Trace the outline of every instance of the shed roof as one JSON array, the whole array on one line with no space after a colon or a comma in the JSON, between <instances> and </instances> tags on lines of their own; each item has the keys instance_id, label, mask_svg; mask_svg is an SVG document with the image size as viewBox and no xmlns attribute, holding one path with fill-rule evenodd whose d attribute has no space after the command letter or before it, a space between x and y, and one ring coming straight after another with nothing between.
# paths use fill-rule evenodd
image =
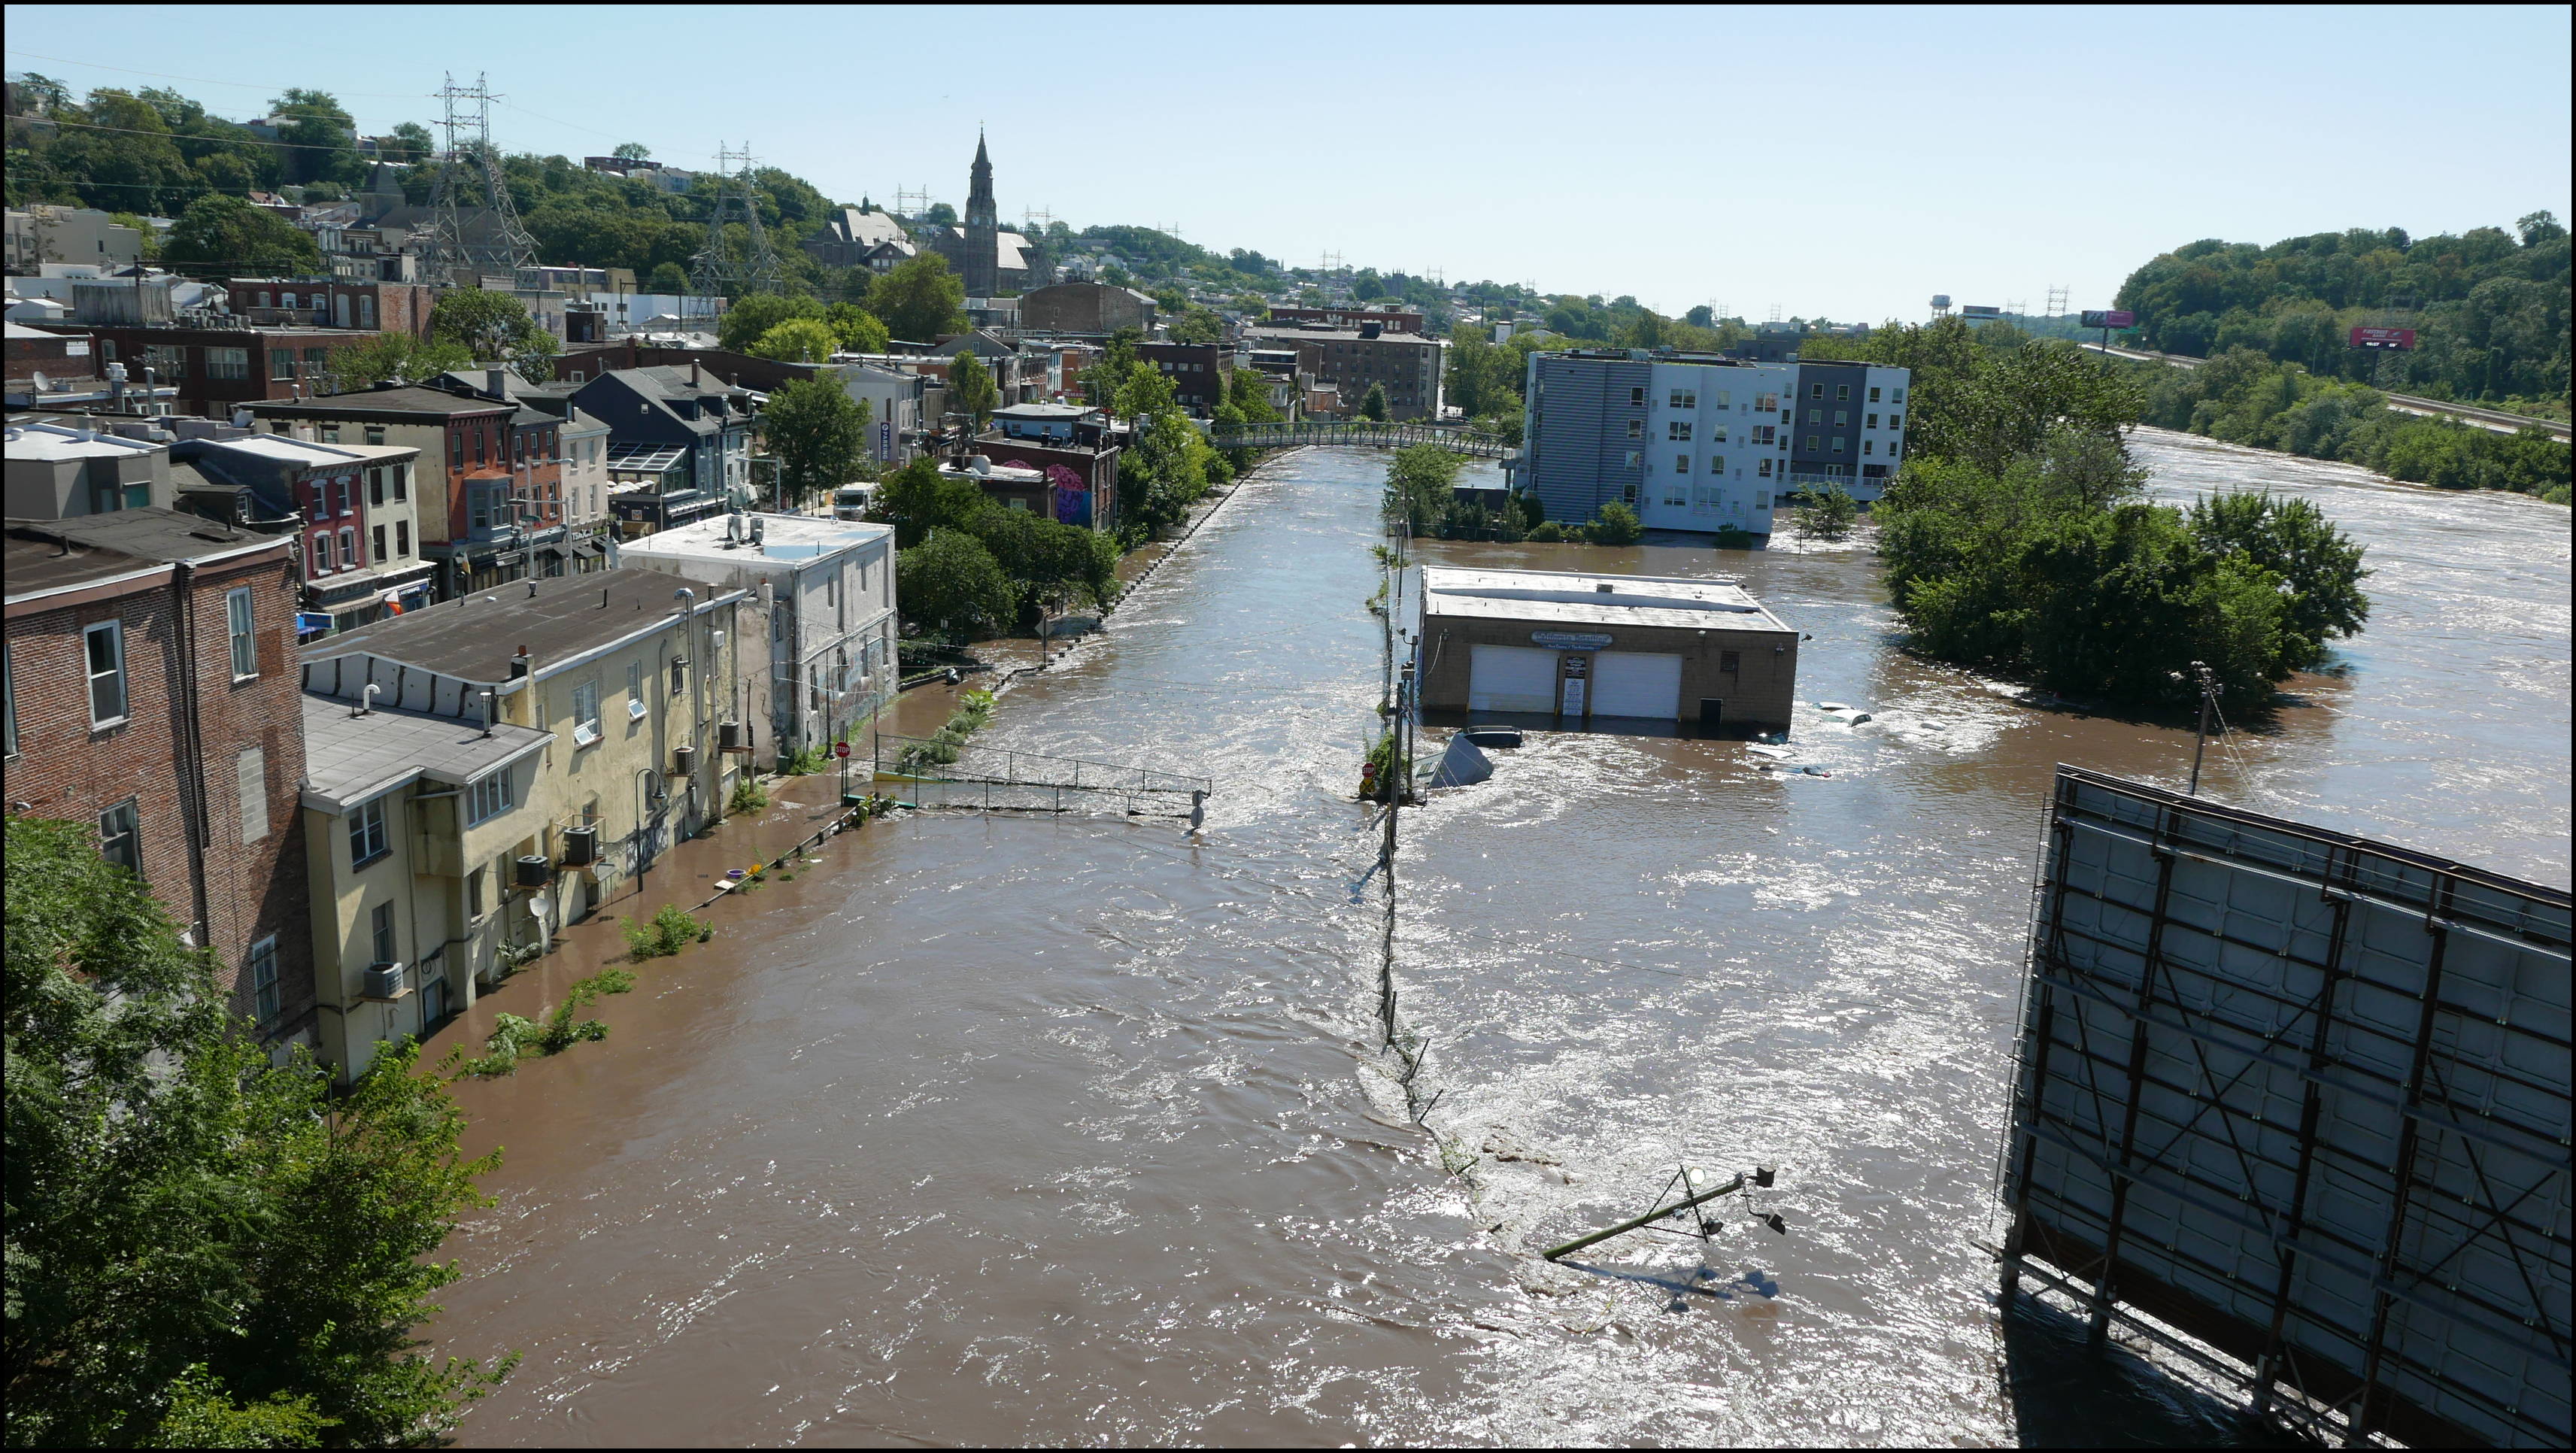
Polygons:
<instances>
[{"instance_id":1,"label":"shed roof","mask_svg":"<svg viewBox=\"0 0 2576 1453\"><path fill-rule=\"evenodd\" d=\"M1431 567L1423 571L1424 615L1594 625L1788 632L1792 631L1738 585L1719 579L1541 571L1489 570Z\"/></svg>"},{"instance_id":2,"label":"shed roof","mask_svg":"<svg viewBox=\"0 0 2576 1453\"><path fill-rule=\"evenodd\" d=\"M544 747L555 733L497 722L487 737L478 723L382 705L356 716L349 702L307 692L301 699L307 775L302 785L305 802L335 813L423 777L445 785L460 786Z\"/></svg>"}]
</instances>

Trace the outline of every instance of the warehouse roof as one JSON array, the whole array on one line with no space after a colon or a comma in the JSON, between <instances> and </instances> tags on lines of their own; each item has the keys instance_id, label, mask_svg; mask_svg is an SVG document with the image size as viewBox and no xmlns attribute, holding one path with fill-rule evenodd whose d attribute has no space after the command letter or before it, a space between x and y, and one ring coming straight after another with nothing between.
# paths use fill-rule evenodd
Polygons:
<instances>
[{"instance_id":1,"label":"warehouse roof","mask_svg":"<svg viewBox=\"0 0 2576 1453\"><path fill-rule=\"evenodd\" d=\"M1728 580L1550 571L1434 568L1423 570L1424 615L1643 627L1787 632L1792 631L1739 586Z\"/></svg>"}]
</instances>

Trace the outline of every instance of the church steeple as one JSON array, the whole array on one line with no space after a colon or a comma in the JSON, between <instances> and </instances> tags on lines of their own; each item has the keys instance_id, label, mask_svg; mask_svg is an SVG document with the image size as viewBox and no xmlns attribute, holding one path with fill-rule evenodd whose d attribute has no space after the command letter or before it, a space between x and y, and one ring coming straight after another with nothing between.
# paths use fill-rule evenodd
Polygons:
<instances>
[{"instance_id":1,"label":"church steeple","mask_svg":"<svg viewBox=\"0 0 2576 1453\"><path fill-rule=\"evenodd\" d=\"M966 222L971 227L977 225L998 226L998 215L992 185L992 167L983 135L979 130L978 147L970 171L970 189L966 212Z\"/></svg>"},{"instance_id":2,"label":"church steeple","mask_svg":"<svg viewBox=\"0 0 2576 1453\"><path fill-rule=\"evenodd\" d=\"M998 209L993 192L992 167L984 138L979 128L978 148L970 170L970 190L963 221L964 242L961 277L969 297L991 297L998 288Z\"/></svg>"}]
</instances>

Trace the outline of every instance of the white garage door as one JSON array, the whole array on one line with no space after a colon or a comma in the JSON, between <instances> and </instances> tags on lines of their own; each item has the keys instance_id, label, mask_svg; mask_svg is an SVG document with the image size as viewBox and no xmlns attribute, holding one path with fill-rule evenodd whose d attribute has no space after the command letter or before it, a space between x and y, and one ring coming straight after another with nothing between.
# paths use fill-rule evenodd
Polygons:
<instances>
[{"instance_id":1,"label":"white garage door","mask_svg":"<svg viewBox=\"0 0 2576 1453\"><path fill-rule=\"evenodd\" d=\"M1479 644L1472 648L1469 706L1471 711L1527 712L1552 713L1556 708L1558 653L1547 649Z\"/></svg>"},{"instance_id":2,"label":"white garage door","mask_svg":"<svg viewBox=\"0 0 2576 1453\"><path fill-rule=\"evenodd\" d=\"M1677 654L1656 654L1625 652L1601 652L1594 656L1591 710L1594 715L1669 720L1678 720L1682 657Z\"/></svg>"}]
</instances>

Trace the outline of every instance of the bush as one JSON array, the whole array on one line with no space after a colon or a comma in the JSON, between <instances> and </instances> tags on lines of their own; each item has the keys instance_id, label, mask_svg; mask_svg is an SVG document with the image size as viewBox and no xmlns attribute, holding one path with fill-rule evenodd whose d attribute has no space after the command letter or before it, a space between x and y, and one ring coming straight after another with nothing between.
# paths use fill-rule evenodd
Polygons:
<instances>
[{"instance_id":1,"label":"bush","mask_svg":"<svg viewBox=\"0 0 2576 1453\"><path fill-rule=\"evenodd\" d=\"M738 779L729 797L729 811L737 813L760 812L770 806L771 800L764 786L754 777L746 775Z\"/></svg>"},{"instance_id":2,"label":"bush","mask_svg":"<svg viewBox=\"0 0 2576 1453\"><path fill-rule=\"evenodd\" d=\"M1642 536L1642 526L1637 511L1622 502L1612 501L1601 506L1596 518L1583 528L1585 537L1592 544L1611 546L1626 546L1635 544Z\"/></svg>"},{"instance_id":3,"label":"bush","mask_svg":"<svg viewBox=\"0 0 2576 1453\"><path fill-rule=\"evenodd\" d=\"M1541 543L1555 543L1562 542L1567 538L1564 529L1557 521L1543 520L1530 528L1526 536L1527 541Z\"/></svg>"},{"instance_id":4,"label":"bush","mask_svg":"<svg viewBox=\"0 0 2576 1453\"><path fill-rule=\"evenodd\" d=\"M630 918L621 925L631 957L639 961L678 954L687 944L704 940L712 934L708 926L675 904L667 904L646 924L637 925Z\"/></svg>"},{"instance_id":5,"label":"bush","mask_svg":"<svg viewBox=\"0 0 2576 1453\"><path fill-rule=\"evenodd\" d=\"M813 775L826 770L831 761L824 748L819 745L809 744L800 746L789 757L782 770L788 775Z\"/></svg>"},{"instance_id":6,"label":"bush","mask_svg":"<svg viewBox=\"0 0 2576 1453\"><path fill-rule=\"evenodd\" d=\"M541 1011L541 1022L506 1013L498 1015L484 1055L467 1059L459 1046L446 1061L454 1078L503 1076L514 1073L519 1059L550 1056L579 1043L603 1040L609 1028L598 1019L576 1021L573 1016L584 1006L603 995L631 992L636 979L630 971L612 968L572 985L563 1004Z\"/></svg>"}]
</instances>

